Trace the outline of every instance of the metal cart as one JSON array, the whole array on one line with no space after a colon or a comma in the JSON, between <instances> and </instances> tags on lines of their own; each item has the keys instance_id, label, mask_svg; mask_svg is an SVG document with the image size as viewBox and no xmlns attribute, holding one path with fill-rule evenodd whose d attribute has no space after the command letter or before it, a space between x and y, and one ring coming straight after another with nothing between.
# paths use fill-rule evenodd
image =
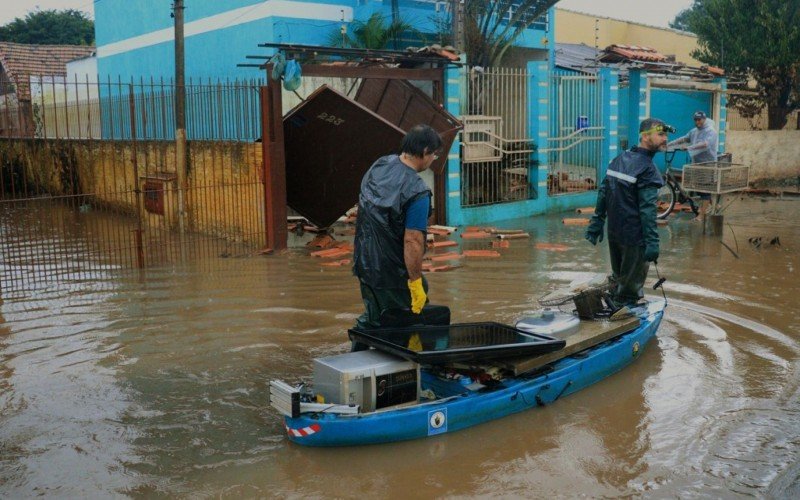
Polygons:
<instances>
[{"instance_id":1,"label":"metal cart","mask_svg":"<svg viewBox=\"0 0 800 500\"><path fill-rule=\"evenodd\" d=\"M682 184L685 190L714 195L712 199L711 214L717 214L721 211L720 206L721 195L748 189L749 183L749 166L740 164L732 163L729 155L722 155L718 161L684 165Z\"/></svg>"}]
</instances>

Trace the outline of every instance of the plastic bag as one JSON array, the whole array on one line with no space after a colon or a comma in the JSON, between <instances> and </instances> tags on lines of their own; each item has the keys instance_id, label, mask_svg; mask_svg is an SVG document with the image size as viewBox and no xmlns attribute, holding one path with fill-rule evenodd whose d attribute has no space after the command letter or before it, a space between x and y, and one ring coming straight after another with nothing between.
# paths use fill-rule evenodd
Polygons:
<instances>
[{"instance_id":1,"label":"plastic bag","mask_svg":"<svg viewBox=\"0 0 800 500\"><path fill-rule=\"evenodd\" d=\"M273 67L271 75L272 80L279 81L283 75L285 70L286 65L286 61L284 55L280 52L278 52L270 58L267 64L273 64Z\"/></svg>"},{"instance_id":2,"label":"plastic bag","mask_svg":"<svg viewBox=\"0 0 800 500\"><path fill-rule=\"evenodd\" d=\"M292 59L288 61L287 60L284 72L284 79L283 88L289 91L293 91L299 88L302 80L302 73L300 64L296 60Z\"/></svg>"}]
</instances>

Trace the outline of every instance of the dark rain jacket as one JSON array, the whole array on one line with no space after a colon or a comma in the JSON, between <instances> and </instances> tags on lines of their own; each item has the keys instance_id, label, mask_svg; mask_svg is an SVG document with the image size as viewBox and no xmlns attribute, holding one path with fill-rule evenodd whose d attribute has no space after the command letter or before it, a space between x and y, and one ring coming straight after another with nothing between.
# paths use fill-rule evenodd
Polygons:
<instances>
[{"instance_id":1,"label":"dark rain jacket","mask_svg":"<svg viewBox=\"0 0 800 500\"><path fill-rule=\"evenodd\" d=\"M375 288L407 288L408 274L404 258L404 242L406 211L411 202L422 196L431 196L431 191L416 171L402 163L397 155L390 155L378 159L369 169L362 180L359 200L356 233L354 244L354 262L353 273L362 281Z\"/></svg>"},{"instance_id":2,"label":"dark rain jacket","mask_svg":"<svg viewBox=\"0 0 800 500\"><path fill-rule=\"evenodd\" d=\"M652 160L655 153L638 147L634 147L616 157L609 165L606 176L601 185L598 195L598 202L595 216L599 218L608 218L608 240L624 245L636 246L659 242L656 227L656 199L658 189L664 185L662 177Z\"/></svg>"}]
</instances>

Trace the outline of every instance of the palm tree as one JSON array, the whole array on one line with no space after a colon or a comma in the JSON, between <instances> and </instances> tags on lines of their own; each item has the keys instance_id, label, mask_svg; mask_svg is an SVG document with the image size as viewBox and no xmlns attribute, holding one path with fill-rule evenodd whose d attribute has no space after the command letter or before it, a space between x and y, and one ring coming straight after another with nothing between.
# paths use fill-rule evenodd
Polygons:
<instances>
[{"instance_id":1,"label":"palm tree","mask_svg":"<svg viewBox=\"0 0 800 500\"><path fill-rule=\"evenodd\" d=\"M329 44L336 47L374 49L385 49L392 43L396 44L396 40L402 33L414 30L411 25L398 17L388 22L384 16L376 12L371 15L366 21L354 21L351 25L352 36L348 33L343 34L338 30L332 33L329 38Z\"/></svg>"},{"instance_id":2,"label":"palm tree","mask_svg":"<svg viewBox=\"0 0 800 500\"><path fill-rule=\"evenodd\" d=\"M534 24L541 21L549 8L556 4L558 0L464 0L463 8L464 14L464 39L461 44L466 52L468 65L488 67L499 65L505 54L525 32L529 28ZM455 44L451 30L452 22L448 15L434 20L438 26L441 44Z\"/></svg>"}]
</instances>

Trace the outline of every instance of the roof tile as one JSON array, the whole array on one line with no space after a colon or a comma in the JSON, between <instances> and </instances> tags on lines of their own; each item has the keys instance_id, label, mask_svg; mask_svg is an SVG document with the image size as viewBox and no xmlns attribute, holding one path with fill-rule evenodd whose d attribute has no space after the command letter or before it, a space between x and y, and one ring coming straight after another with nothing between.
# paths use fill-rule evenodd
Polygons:
<instances>
[{"instance_id":1,"label":"roof tile","mask_svg":"<svg viewBox=\"0 0 800 500\"><path fill-rule=\"evenodd\" d=\"M30 100L30 76L66 76L66 62L90 56L96 49L92 46L58 45L34 45L9 42L0 42L0 65L9 79L17 85L17 96L19 100Z\"/></svg>"}]
</instances>

